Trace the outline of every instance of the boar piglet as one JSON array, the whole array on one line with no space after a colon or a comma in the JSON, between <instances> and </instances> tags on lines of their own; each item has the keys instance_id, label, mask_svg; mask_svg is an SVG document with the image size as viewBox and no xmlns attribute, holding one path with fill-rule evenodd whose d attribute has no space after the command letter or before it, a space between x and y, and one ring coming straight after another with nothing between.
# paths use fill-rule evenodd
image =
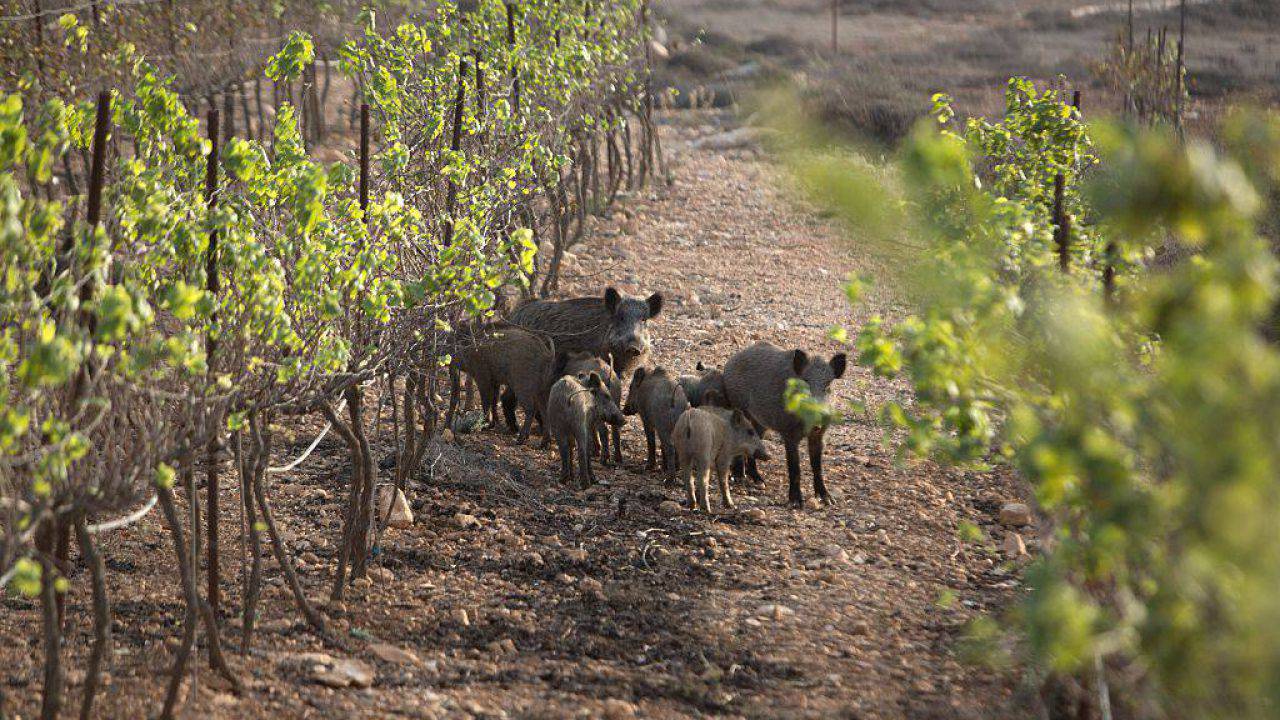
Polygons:
<instances>
[{"instance_id":1,"label":"boar piglet","mask_svg":"<svg viewBox=\"0 0 1280 720\"><path fill-rule=\"evenodd\" d=\"M710 474L715 473L725 509L734 508L729 487L729 477L731 465L735 458L746 456L756 460L768 460L768 455L762 440L754 427L740 411L713 407L687 409L677 421L672 433L681 475L685 483L690 507L710 514L709 489Z\"/></svg>"},{"instance_id":2,"label":"boar piglet","mask_svg":"<svg viewBox=\"0 0 1280 720\"><path fill-rule=\"evenodd\" d=\"M601 297L584 297L558 301L540 300L529 302L516 309L509 318L512 323L546 335L553 340L558 350L589 353L610 359L613 369L623 379L629 378L632 369L638 366L649 353L652 345L646 322L659 314L663 305L662 293L654 293L646 299L626 297L610 286Z\"/></svg>"},{"instance_id":3,"label":"boar piglet","mask_svg":"<svg viewBox=\"0 0 1280 720\"><path fill-rule=\"evenodd\" d=\"M596 372L608 388L614 404L622 405L622 381L606 359L584 352L568 353L568 360L561 375L575 375L582 382L589 373ZM614 459L618 464L622 465L621 434L619 425L600 426L597 442L593 441L593 455L598 455L603 465L609 466L609 438L611 433L613 443Z\"/></svg>"},{"instance_id":4,"label":"boar piglet","mask_svg":"<svg viewBox=\"0 0 1280 720\"><path fill-rule=\"evenodd\" d=\"M661 447L662 469L668 472L668 482L674 478L674 451L671 434L677 420L691 406L683 389L664 368L658 367L650 372L642 367L636 369L632 376L623 413L627 415L640 415L647 443L646 470L654 470L656 466L657 445Z\"/></svg>"},{"instance_id":5,"label":"boar piglet","mask_svg":"<svg viewBox=\"0 0 1280 720\"><path fill-rule=\"evenodd\" d=\"M789 484L788 501L798 507L804 502L800 483L799 442L807 437L815 494L823 503L830 504L832 499L825 485L822 473L822 457L825 426L814 427L807 432L801 419L786 410L784 397L788 379L799 378L807 382L812 398L825 403L831 382L843 376L847 361L845 354L837 354L828 361L820 358L812 358L802 350L783 350L763 340L739 352L724 365L724 381L729 405L744 412L759 430L767 428L777 431L781 436L786 449L787 468ZM757 483L762 481L754 461L749 458L745 462L746 471Z\"/></svg>"},{"instance_id":6,"label":"boar piglet","mask_svg":"<svg viewBox=\"0 0 1280 720\"><path fill-rule=\"evenodd\" d=\"M715 402L708 402L709 393L716 393L720 399L726 398L726 394L722 372L714 367L709 367L698 361L695 375L683 375L678 378L678 382L683 389L691 406L698 407L708 404L718 404Z\"/></svg>"},{"instance_id":7,"label":"boar piglet","mask_svg":"<svg viewBox=\"0 0 1280 720\"><path fill-rule=\"evenodd\" d=\"M545 417L546 433L557 442L561 460L561 481L570 483L573 478L573 453L576 446L580 467L580 485L584 488L594 483L594 476L590 461L590 450L592 439L601 424L620 425L624 419L620 410L612 398L607 387L598 374L590 372L583 382L573 375L566 375L553 384L548 397Z\"/></svg>"}]
</instances>

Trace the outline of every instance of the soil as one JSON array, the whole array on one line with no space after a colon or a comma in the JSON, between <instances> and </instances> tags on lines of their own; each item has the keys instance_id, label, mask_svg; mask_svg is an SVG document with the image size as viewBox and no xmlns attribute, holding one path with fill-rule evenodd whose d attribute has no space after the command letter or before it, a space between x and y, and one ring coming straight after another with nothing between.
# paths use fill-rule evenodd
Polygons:
<instances>
[{"instance_id":1,"label":"soil","mask_svg":"<svg viewBox=\"0 0 1280 720\"><path fill-rule=\"evenodd\" d=\"M633 419L624 430L625 467L599 469L600 484L583 493L557 483L555 455L491 429L437 444L408 494L416 519L410 528L386 531L374 554L374 582L356 584L343 605L326 604L349 465L341 441L330 436L297 470L273 476L275 507L309 596L321 606L342 646L327 646L304 626L271 559L258 636L251 654L239 653L239 619L225 615L223 639L246 690L238 696L200 660L186 692L185 716L210 719L279 717L674 718L1025 718L1012 675L960 660L965 624L1009 606L1019 595L1019 567L1004 560L997 517L1001 503L1023 497L1026 488L1008 474L956 472L926 463L898 464L881 428L860 413L827 433L826 471L837 505L787 508L784 467L779 459L763 465L766 487L735 487L739 509L705 516L671 506L682 492L643 470L643 436ZM750 146L716 152L689 142L727 130L728 117L699 111L665 118L673 184L626 199L569 261L566 293L597 294L610 282L630 294L662 289L669 302L651 326L658 363L689 373L697 361L719 364L757 338L826 355L840 350L826 335L830 326L898 312L884 287L856 311L845 300L840 281L851 270L887 277L879 261L793 195L777 167ZM99 696L98 717L155 716L183 619L169 541L156 514L102 539L116 618L109 684ZM29 600L7 598L0 613L0 691L14 717L34 717L39 708L39 612ZM89 638L87 572L78 568L68 600L68 708L78 701ZM908 399L903 388L855 367L832 388L838 406ZM362 660L376 671L371 688L331 688L316 681L310 651ZM239 609L240 527L233 513L224 519L225 611ZM296 422L280 429L276 466L295 458L320 428ZM961 522L979 524L987 539L968 545L957 540ZM225 489L224 508L237 507L234 487ZM393 454L382 427L379 457ZM770 453L781 459L782 448L770 438Z\"/></svg>"}]
</instances>

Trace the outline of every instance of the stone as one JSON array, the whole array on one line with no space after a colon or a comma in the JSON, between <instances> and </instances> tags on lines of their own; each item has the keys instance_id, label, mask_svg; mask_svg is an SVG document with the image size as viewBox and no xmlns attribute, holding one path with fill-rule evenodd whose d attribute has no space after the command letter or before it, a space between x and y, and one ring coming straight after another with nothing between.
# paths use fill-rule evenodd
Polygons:
<instances>
[{"instance_id":1,"label":"stone","mask_svg":"<svg viewBox=\"0 0 1280 720\"><path fill-rule=\"evenodd\" d=\"M661 502L658 506L658 510L664 514L673 515L679 514L683 511L683 507L679 502L672 500L668 500Z\"/></svg>"},{"instance_id":2,"label":"stone","mask_svg":"<svg viewBox=\"0 0 1280 720\"><path fill-rule=\"evenodd\" d=\"M476 516L466 513L459 512L454 515L451 520L454 527L461 529L470 529L481 527L481 522Z\"/></svg>"},{"instance_id":3,"label":"stone","mask_svg":"<svg viewBox=\"0 0 1280 720\"><path fill-rule=\"evenodd\" d=\"M1020 527L1032 524L1033 518L1030 508L1025 503L1006 503L1000 508L999 519L1000 524L1013 527Z\"/></svg>"},{"instance_id":4,"label":"stone","mask_svg":"<svg viewBox=\"0 0 1280 720\"><path fill-rule=\"evenodd\" d=\"M514 642L510 637L492 641L485 646L490 652L501 656L512 655L516 653L516 648Z\"/></svg>"},{"instance_id":5,"label":"stone","mask_svg":"<svg viewBox=\"0 0 1280 720\"><path fill-rule=\"evenodd\" d=\"M748 522L759 524L763 524L765 521L767 516L764 510L760 508L752 508L741 511L739 514L742 519Z\"/></svg>"},{"instance_id":6,"label":"stone","mask_svg":"<svg viewBox=\"0 0 1280 720\"><path fill-rule=\"evenodd\" d=\"M388 643L376 643L369 646L370 652L381 661L391 664L404 665L421 665L421 660L413 653L409 651Z\"/></svg>"},{"instance_id":7,"label":"stone","mask_svg":"<svg viewBox=\"0 0 1280 720\"><path fill-rule=\"evenodd\" d=\"M760 617L769 618L776 620L795 615L795 610L785 605L774 603L769 603L760 606L754 614Z\"/></svg>"},{"instance_id":8,"label":"stone","mask_svg":"<svg viewBox=\"0 0 1280 720\"><path fill-rule=\"evenodd\" d=\"M394 572L387 568L379 566L368 568L368 574L371 581L383 585L394 582L395 578Z\"/></svg>"},{"instance_id":9,"label":"stone","mask_svg":"<svg viewBox=\"0 0 1280 720\"><path fill-rule=\"evenodd\" d=\"M367 688L372 686L375 678L375 671L370 665L359 660L348 658L336 659L331 665L314 665L311 675L312 680L320 684L334 688Z\"/></svg>"},{"instance_id":10,"label":"stone","mask_svg":"<svg viewBox=\"0 0 1280 720\"><path fill-rule=\"evenodd\" d=\"M1020 559L1028 555L1024 540L1018 532L1009 532L1005 537L1003 544L1003 548L1005 555L1011 559Z\"/></svg>"},{"instance_id":11,"label":"stone","mask_svg":"<svg viewBox=\"0 0 1280 720\"><path fill-rule=\"evenodd\" d=\"M637 713L637 709L634 704L626 701L614 698L609 698L604 701L604 718L607 720L626 720L636 717Z\"/></svg>"},{"instance_id":12,"label":"stone","mask_svg":"<svg viewBox=\"0 0 1280 720\"><path fill-rule=\"evenodd\" d=\"M320 558L313 552L303 552L299 559L301 562L307 565L312 566L320 564Z\"/></svg>"},{"instance_id":13,"label":"stone","mask_svg":"<svg viewBox=\"0 0 1280 720\"><path fill-rule=\"evenodd\" d=\"M387 526L398 529L410 528L415 520L404 492L392 485L380 485L377 503L378 519L386 518Z\"/></svg>"},{"instance_id":14,"label":"stone","mask_svg":"<svg viewBox=\"0 0 1280 720\"><path fill-rule=\"evenodd\" d=\"M458 624L464 627L468 626L471 624L468 612L462 608L456 608L452 614L453 620Z\"/></svg>"},{"instance_id":15,"label":"stone","mask_svg":"<svg viewBox=\"0 0 1280 720\"><path fill-rule=\"evenodd\" d=\"M448 428L446 428L441 431L440 436L440 441L444 443L450 443L450 444L454 442L454 434L452 430Z\"/></svg>"}]
</instances>

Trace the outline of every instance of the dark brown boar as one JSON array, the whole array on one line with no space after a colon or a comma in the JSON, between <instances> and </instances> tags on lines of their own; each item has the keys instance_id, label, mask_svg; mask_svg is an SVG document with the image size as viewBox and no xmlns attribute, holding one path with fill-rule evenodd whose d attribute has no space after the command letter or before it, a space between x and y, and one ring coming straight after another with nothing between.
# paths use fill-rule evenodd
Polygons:
<instances>
[{"instance_id":1,"label":"dark brown boar","mask_svg":"<svg viewBox=\"0 0 1280 720\"><path fill-rule=\"evenodd\" d=\"M723 401L727 394L724 386L723 373L718 369L707 366L700 362L696 366L697 375L683 375L678 378L678 382L683 389L690 404L695 407L699 407L705 404L716 404L707 402L708 393L717 393L711 397L718 397Z\"/></svg>"},{"instance_id":2,"label":"dark brown boar","mask_svg":"<svg viewBox=\"0 0 1280 720\"><path fill-rule=\"evenodd\" d=\"M547 400L545 420L547 434L556 441L561 459L560 479L565 483L573 480L573 454L576 446L580 469L580 486L586 488L595 482L590 460L590 442L601 424L620 425L623 421L622 413L612 398L607 387L598 374L589 372L584 382L573 375L562 376L552 387Z\"/></svg>"},{"instance_id":3,"label":"dark brown boar","mask_svg":"<svg viewBox=\"0 0 1280 720\"><path fill-rule=\"evenodd\" d=\"M784 396L788 380L799 377L808 384L811 395L818 401L825 402L831 382L841 377L846 369L847 360L845 354L837 354L829 361L811 357L802 350L783 350L763 340L737 353L726 364L723 372L728 404L746 414L759 430L766 428L777 431L785 444L789 485L788 500L794 506L804 505L800 482L799 441L807 437L815 494L823 503L830 504L832 499L825 485L822 473L822 457L825 426L814 427L807 432L802 420L786 410ZM746 459L745 466L747 473L758 482L762 481L754 460Z\"/></svg>"},{"instance_id":4,"label":"dark brown boar","mask_svg":"<svg viewBox=\"0 0 1280 720\"><path fill-rule=\"evenodd\" d=\"M711 474L715 474L725 509L734 508L729 486L729 478L732 461L744 456L757 460L767 460L768 456L762 440L754 427L741 411L714 407L688 408L679 418L672 431L672 438L679 464L679 473L685 484L690 507L710 514L709 481Z\"/></svg>"},{"instance_id":5,"label":"dark brown boar","mask_svg":"<svg viewBox=\"0 0 1280 720\"><path fill-rule=\"evenodd\" d=\"M633 368L637 367L650 352L652 345L646 322L659 314L663 305L662 293L654 293L646 299L625 297L612 287L606 289L602 297L586 297L557 301L537 300L518 307L510 316L511 323L545 335L552 339L559 350L588 353L609 358L615 372L624 380L628 379Z\"/></svg>"},{"instance_id":6,"label":"dark brown boar","mask_svg":"<svg viewBox=\"0 0 1280 720\"><path fill-rule=\"evenodd\" d=\"M462 327L452 333L450 338L452 359L450 371L452 388L448 418L451 422L457 407L459 396L459 370L472 378L479 394L486 421L496 427L498 423L498 402L500 388L510 385L513 374L533 365L545 366L550 362L551 350L547 340L538 334L504 322L493 322ZM514 423L507 423L511 432L517 432Z\"/></svg>"},{"instance_id":7,"label":"dark brown boar","mask_svg":"<svg viewBox=\"0 0 1280 720\"><path fill-rule=\"evenodd\" d=\"M647 443L646 470L654 470L657 465L657 446L661 447L662 467L668 474L668 481L674 477L675 457L671 434L677 419L691 406L683 389L671 376L665 368L658 367L651 371L643 367L636 369L632 376L623 411L624 415L640 415Z\"/></svg>"}]
</instances>

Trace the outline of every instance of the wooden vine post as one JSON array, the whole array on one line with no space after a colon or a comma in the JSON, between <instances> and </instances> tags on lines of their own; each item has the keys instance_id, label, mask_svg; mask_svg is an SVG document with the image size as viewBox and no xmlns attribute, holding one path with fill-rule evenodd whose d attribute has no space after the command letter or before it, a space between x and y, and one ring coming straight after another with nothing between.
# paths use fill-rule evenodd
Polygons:
<instances>
[{"instance_id":1,"label":"wooden vine post","mask_svg":"<svg viewBox=\"0 0 1280 720\"><path fill-rule=\"evenodd\" d=\"M207 592L209 605L216 617L220 605L219 528L219 477L217 455L219 447L217 430L210 435L205 449L207 504ZM216 107L210 106L207 117L207 130L210 143L210 151L207 161L205 189L207 210L210 216L217 210L218 160L220 151L219 112ZM210 230L205 260L206 280L206 290L211 298L216 298L220 290L218 267L218 231L214 228ZM210 316L210 327L205 338L205 350L208 372L209 388L214 387L214 360L217 344L214 328L217 319L216 308Z\"/></svg>"},{"instance_id":2,"label":"wooden vine post","mask_svg":"<svg viewBox=\"0 0 1280 720\"><path fill-rule=\"evenodd\" d=\"M831 0L830 10L831 38L831 53L833 57L839 54L838 33L839 9L839 0Z\"/></svg>"},{"instance_id":3,"label":"wooden vine post","mask_svg":"<svg viewBox=\"0 0 1280 720\"><path fill-rule=\"evenodd\" d=\"M36 540L40 551L41 577L41 602L44 661L41 706L41 718L51 720L58 716L62 705L63 677L61 662L62 636L62 621L65 605L65 594L57 591L56 584L59 577L64 577L69 573L68 550L70 528L65 518L55 513L46 523ZM103 90L98 97L93 139L86 217L90 242L101 222L102 195L105 175L105 160L110 120L111 94ZM83 397L90 376L87 364L82 364L71 392L70 402L74 407ZM72 245L63 245L58 261L60 267L69 267L75 254ZM94 291L93 282L85 282L80 289L81 308L86 306ZM91 336L95 330L92 315L84 313L79 316Z\"/></svg>"},{"instance_id":4,"label":"wooden vine post","mask_svg":"<svg viewBox=\"0 0 1280 720\"><path fill-rule=\"evenodd\" d=\"M459 153L461 149L461 138L465 100L465 82L467 71L465 58L460 58L458 63L457 80L457 88L454 105L454 115L450 149L455 154ZM454 213L456 209L458 188L455 181L451 177L447 184L445 230L442 241L446 247L452 245L454 232Z\"/></svg>"},{"instance_id":5,"label":"wooden vine post","mask_svg":"<svg viewBox=\"0 0 1280 720\"><path fill-rule=\"evenodd\" d=\"M510 61L511 65L510 72L512 83L512 113L519 116L521 103L521 86L516 55L515 9L514 3L506 3L507 29L507 41L511 54Z\"/></svg>"},{"instance_id":6,"label":"wooden vine post","mask_svg":"<svg viewBox=\"0 0 1280 720\"><path fill-rule=\"evenodd\" d=\"M1059 261L1060 270L1065 273L1070 272L1070 257L1071 223L1070 218L1065 209L1065 175L1060 171L1054 178L1054 188L1052 220L1054 227L1054 239ZM1081 93L1077 89L1073 96L1073 108L1078 112L1080 107L1081 99Z\"/></svg>"},{"instance_id":7,"label":"wooden vine post","mask_svg":"<svg viewBox=\"0 0 1280 720\"><path fill-rule=\"evenodd\" d=\"M369 201L369 170L370 130L369 125L370 111L368 103L362 103L360 107L360 144L359 167L359 203L362 210L367 212Z\"/></svg>"}]
</instances>

